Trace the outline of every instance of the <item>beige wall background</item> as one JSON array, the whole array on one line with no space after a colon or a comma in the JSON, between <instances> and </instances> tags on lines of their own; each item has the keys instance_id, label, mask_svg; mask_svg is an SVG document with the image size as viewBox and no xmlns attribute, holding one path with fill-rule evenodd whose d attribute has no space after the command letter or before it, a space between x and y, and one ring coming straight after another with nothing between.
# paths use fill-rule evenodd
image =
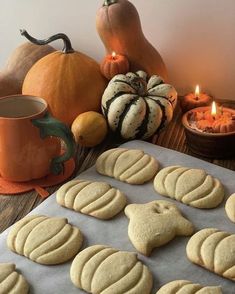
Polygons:
<instances>
[{"instance_id":1,"label":"beige wall background","mask_svg":"<svg viewBox=\"0 0 235 294\"><path fill-rule=\"evenodd\" d=\"M161 54L167 66L172 84L176 87L180 94L186 93L194 90L196 84L200 85L203 90L211 94L216 98L231 99L235 100L235 0L132 0L138 11L140 16L144 33L147 38ZM97 10L102 4L104 0L1 0L0 17L0 68L2 68L11 51L25 40L19 34L19 28L25 28L36 37L43 38L58 32L64 32L70 36L74 48L87 54L100 61L104 54L104 48L95 30L95 15ZM55 48L61 48L61 43L54 43Z\"/></svg>"}]
</instances>

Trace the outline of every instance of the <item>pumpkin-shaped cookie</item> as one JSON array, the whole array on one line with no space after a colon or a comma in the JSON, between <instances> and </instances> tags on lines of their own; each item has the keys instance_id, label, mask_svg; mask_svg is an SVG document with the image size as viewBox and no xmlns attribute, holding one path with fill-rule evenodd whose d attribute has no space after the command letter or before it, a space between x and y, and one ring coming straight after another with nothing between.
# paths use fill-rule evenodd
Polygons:
<instances>
[{"instance_id":1,"label":"pumpkin-shaped cookie","mask_svg":"<svg viewBox=\"0 0 235 294\"><path fill-rule=\"evenodd\" d=\"M16 267L14 264L6 263L1 263L0 266L0 293L3 294L27 294L29 291L29 286L27 282L23 276L16 271Z\"/></svg>"},{"instance_id":2,"label":"pumpkin-shaped cookie","mask_svg":"<svg viewBox=\"0 0 235 294\"><path fill-rule=\"evenodd\" d=\"M215 286L203 286L199 284L193 283L191 281L185 280L176 280L166 284L159 289L156 294L173 294L177 293L192 294L222 294L222 292L221 287Z\"/></svg>"},{"instance_id":3,"label":"pumpkin-shaped cookie","mask_svg":"<svg viewBox=\"0 0 235 294\"><path fill-rule=\"evenodd\" d=\"M118 136L128 140L129 139L139 138L146 139L162 129L172 120L173 112L177 99L177 93L173 86L164 83L161 77L154 75L148 80L146 72L139 71L135 73L130 72L125 75L121 74L114 76L109 83L102 97L102 110L107 119L110 128Z\"/></svg>"},{"instance_id":4,"label":"pumpkin-shaped cookie","mask_svg":"<svg viewBox=\"0 0 235 294\"><path fill-rule=\"evenodd\" d=\"M188 242L186 249L187 255L190 261L203 267L219 275L232 280L235 281L235 234L231 234L214 228L208 228L201 230L192 236Z\"/></svg>"},{"instance_id":5,"label":"pumpkin-shaped cookie","mask_svg":"<svg viewBox=\"0 0 235 294\"><path fill-rule=\"evenodd\" d=\"M72 180L61 186L57 192L56 199L57 197L57 202L61 205L79 212L93 216L97 218L103 219L107 219L111 218L117 214L123 209L126 204L126 198L124 194L117 189L113 188L108 184L104 182L94 182L83 180Z\"/></svg>"},{"instance_id":6,"label":"pumpkin-shaped cookie","mask_svg":"<svg viewBox=\"0 0 235 294\"><path fill-rule=\"evenodd\" d=\"M228 217L231 221L235 223L235 193L233 193L227 200L225 206L225 210Z\"/></svg>"},{"instance_id":7,"label":"pumpkin-shaped cookie","mask_svg":"<svg viewBox=\"0 0 235 294\"><path fill-rule=\"evenodd\" d=\"M101 294L117 294L121 293L140 294L149 294L151 291L153 282L152 280L152 276L148 268L139 261L136 254L129 252L122 251L102 245L95 245L85 249L78 254L73 261L70 271L70 276L72 281L75 286L86 291L86 292L94 294L100 293Z\"/></svg>"},{"instance_id":8,"label":"pumpkin-shaped cookie","mask_svg":"<svg viewBox=\"0 0 235 294\"><path fill-rule=\"evenodd\" d=\"M156 191L160 194L174 199L182 202L185 204L198 208L213 208L219 205L223 201L224 195L224 189L220 181L212 176L207 174L204 170L200 169L195 169L186 167L178 166L169 166L159 171L154 180L154 187Z\"/></svg>"},{"instance_id":9,"label":"pumpkin-shaped cookie","mask_svg":"<svg viewBox=\"0 0 235 294\"><path fill-rule=\"evenodd\" d=\"M7 243L8 246L12 251L24 256L38 263L45 264L60 264L70 259L77 254L82 244L83 238L79 229L69 224L66 218L49 217L40 215L31 215L22 219L16 223L8 234Z\"/></svg>"},{"instance_id":10,"label":"pumpkin-shaped cookie","mask_svg":"<svg viewBox=\"0 0 235 294\"><path fill-rule=\"evenodd\" d=\"M119 148L115 148L106 151L99 156L96 162L96 169L100 174L105 175L130 184L142 184L152 179L158 170L158 163L156 159L149 155L144 153L142 150L132 149Z\"/></svg>"}]
</instances>

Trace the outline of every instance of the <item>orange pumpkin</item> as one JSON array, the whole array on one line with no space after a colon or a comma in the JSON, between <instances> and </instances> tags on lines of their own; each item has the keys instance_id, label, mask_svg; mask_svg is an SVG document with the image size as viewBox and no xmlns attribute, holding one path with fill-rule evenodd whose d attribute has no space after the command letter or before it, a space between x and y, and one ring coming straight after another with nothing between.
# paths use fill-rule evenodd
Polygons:
<instances>
[{"instance_id":1,"label":"orange pumpkin","mask_svg":"<svg viewBox=\"0 0 235 294\"><path fill-rule=\"evenodd\" d=\"M130 2L126 0L105 0L103 6L98 10L96 18L96 25L97 31L103 43L108 54L110 54L114 51L126 56L128 58L130 65L130 71L134 72L140 70L147 72L149 76L154 75L160 75L167 82L167 71L164 63L159 53L150 43L146 38L142 30L139 15L134 5Z\"/></svg>"},{"instance_id":2,"label":"orange pumpkin","mask_svg":"<svg viewBox=\"0 0 235 294\"><path fill-rule=\"evenodd\" d=\"M83 53L74 51L71 45L69 38L64 34L58 34L51 37L46 40L38 40L29 35L24 29L21 33L30 41L38 45L47 44L55 40L62 39L64 42L64 46L63 50L52 53L41 59L30 69L25 78L22 90L23 94L38 96L43 98L47 101L53 116L70 125L77 116L81 113L92 110L95 111L100 111L101 98L107 83L106 79L102 75L100 71L99 64L94 60Z\"/></svg>"}]
</instances>

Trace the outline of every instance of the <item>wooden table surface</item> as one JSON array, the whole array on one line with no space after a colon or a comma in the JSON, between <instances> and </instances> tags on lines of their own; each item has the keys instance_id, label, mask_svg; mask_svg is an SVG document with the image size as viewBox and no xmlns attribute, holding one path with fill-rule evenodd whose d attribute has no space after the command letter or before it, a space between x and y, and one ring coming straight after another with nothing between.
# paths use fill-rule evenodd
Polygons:
<instances>
[{"instance_id":1,"label":"wooden table surface","mask_svg":"<svg viewBox=\"0 0 235 294\"><path fill-rule=\"evenodd\" d=\"M197 156L188 149L184 134L184 130L181 124L182 114L178 107L175 112L173 119L166 130L159 135L152 138L150 142L161 146L179 151L208 161L235 171L235 150L234 153L234 158L223 160L213 159L209 159ZM0 232L1 232L27 214L34 208L40 204L44 200L34 191L12 196L0 195ZM85 148L79 147L76 157L77 161L77 166L74 175L77 175L94 164L99 154L108 149L113 147L117 147L119 143L113 142L111 138L107 138L102 144L94 148ZM235 102L228 102L223 102L224 106L235 108ZM59 186L46 189L51 193L57 190Z\"/></svg>"}]
</instances>

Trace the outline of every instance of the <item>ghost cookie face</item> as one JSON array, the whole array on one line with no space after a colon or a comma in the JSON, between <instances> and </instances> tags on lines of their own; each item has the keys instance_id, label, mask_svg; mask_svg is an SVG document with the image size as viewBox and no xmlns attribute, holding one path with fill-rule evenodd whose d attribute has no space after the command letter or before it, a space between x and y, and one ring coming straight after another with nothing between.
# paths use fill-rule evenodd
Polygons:
<instances>
[{"instance_id":1,"label":"ghost cookie face","mask_svg":"<svg viewBox=\"0 0 235 294\"><path fill-rule=\"evenodd\" d=\"M174 199L190 206L198 208L213 208L219 205L223 201L224 195L224 189L220 181L212 176L207 174L204 170L200 169L195 169L186 167L178 166L168 166L170 167L163 168L156 176L154 180L154 187L156 191L160 194Z\"/></svg>"},{"instance_id":2,"label":"ghost cookie face","mask_svg":"<svg viewBox=\"0 0 235 294\"><path fill-rule=\"evenodd\" d=\"M130 219L128 230L128 235L132 243L137 250L139 252L147 256L149 256L155 247L159 247L167 243L172 240L176 236L189 236L193 234L194 230L193 224L186 219L182 216L180 211L175 205L170 202L162 200L158 200L143 204L131 204L125 207L125 212L126 216Z\"/></svg>"},{"instance_id":3,"label":"ghost cookie face","mask_svg":"<svg viewBox=\"0 0 235 294\"><path fill-rule=\"evenodd\" d=\"M96 169L100 174L105 175L130 184L142 184L150 180L154 177L158 170L158 163L156 159L140 150L134 149L117 148L106 151L99 156L96 162Z\"/></svg>"},{"instance_id":4,"label":"ghost cookie face","mask_svg":"<svg viewBox=\"0 0 235 294\"><path fill-rule=\"evenodd\" d=\"M29 293L29 286L27 282L23 276L16 271L16 268L14 264L4 263L0 263L0 293L5 294L25 294Z\"/></svg>"},{"instance_id":5,"label":"ghost cookie face","mask_svg":"<svg viewBox=\"0 0 235 294\"><path fill-rule=\"evenodd\" d=\"M137 294L150 294L153 284L152 275L147 267L137 259L137 254L130 252L122 251L102 245L95 245L87 248L80 252L75 258L72 263L70 271L70 276L72 281L75 286L89 293L96 294L98 293L103 294L118 294L122 293Z\"/></svg>"},{"instance_id":6,"label":"ghost cookie face","mask_svg":"<svg viewBox=\"0 0 235 294\"><path fill-rule=\"evenodd\" d=\"M16 253L24 256L38 263L47 265L54 264L60 264L70 259L77 254L82 244L83 238L79 229L69 224L66 218L49 217L41 215L31 215L22 219L16 223L8 234L7 243L9 249Z\"/></svg>"}]
</instances>

